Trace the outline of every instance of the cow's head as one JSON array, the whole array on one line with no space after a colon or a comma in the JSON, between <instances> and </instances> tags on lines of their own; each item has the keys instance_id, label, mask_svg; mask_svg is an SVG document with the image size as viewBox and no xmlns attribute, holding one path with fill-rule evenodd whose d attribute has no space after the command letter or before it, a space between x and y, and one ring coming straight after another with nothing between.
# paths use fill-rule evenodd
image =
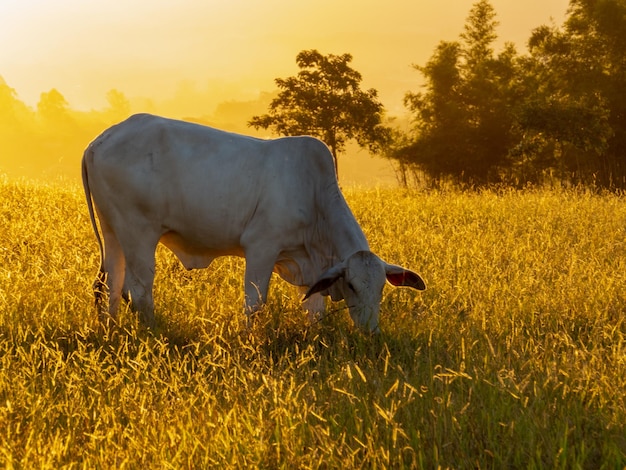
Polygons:
<instances>
[{"instance_id":1,"label":"cow's head","mask_svg":"<svg viewBox=\"0 0 626 470\"><path fill-rule=\"evenodd\" d=\"M383 288L386 281L396 286L406 286L421 290L426 288L425 282L418 274L399 266L388 264L370 251L359 251L325 271L306 293L304 299L318 292L328 294L328 290L337 291L349 307L350 316L357 327L369 332L379 332L379 311ZM338 300L334 295L332 300Z\"/></svg>"}]
</instances>

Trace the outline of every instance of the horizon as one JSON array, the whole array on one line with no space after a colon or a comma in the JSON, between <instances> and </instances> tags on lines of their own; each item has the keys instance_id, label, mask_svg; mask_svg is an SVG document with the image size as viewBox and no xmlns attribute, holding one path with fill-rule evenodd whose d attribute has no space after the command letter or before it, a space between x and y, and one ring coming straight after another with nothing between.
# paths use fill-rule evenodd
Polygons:
<instances>
[{"instance_id":1,"label":"horizon","mask_svg":"<svg viewBox=\"0 0 626 470\"><path fill-rule=\"evenodd\" d=\"M52 3L44 0L7 0L0 3L0 41L11 46L0 49L0 76L16 94L18 99L34 111L42 97L54 89L66 100L68 109L81 119L92 120L91 112L106 113L109 125L135 113L146 112L199 122L230 131L269 138L272 133L247 127L252 116L265 113L277 89L274 79L297 75L296 55L302 50L316 49L323 54L352 54L351 67L362 75L362 89L375 88L388 116L402 127L408 126L409 114L402 101L406 93L419 91L423 76L412 65L423 65L431 57L440 41L458 41L475 0L453 0L442 6L428 1L394 0L381 9L371 0L335 2L323 0L311 9L312 2L290 3L279 0L269 0L261 6L249 0L228 2L183 0L175 4L167 0L137 0L133 3L67 0ZM89 123L89 131L44 143L41 135L5 139L0 157L0 172L44 179L59 174L72 179L82 150L104 127ZM514 43L519 54L523 54L533 29L545 24L561 25L566 17L569 0L531 0L522 4L499 0L491 0L498 24L494 52L499 53L507 42ZM352 144L340 158L340 182L349 185L380 185L397 184L394 168L388 159L369 157L369 153ZM123 115L108 103L107 94L114 89L128 104ZM45 123L52 131L57 124Z\"/></svg>"},{"instance_id":2,"label":"horizon","mask_svg":"<svg viewBox=\"0 0 626 470\"><path fill-rule=\"evenodd\" d=\"M13 46L0 50L0 74L26 105L35 106L41 94L54 88L64 96L73 110L88 111L105 107L107 90L118 89L134 103L172 101L167 107L169 113L207 115L221 103L231 101L256 101L262 94L275 92L274 79L297 74L295 56L303 49L317 49L324 54L350 53L353 57L352 67L363 75L363 88L377 88L381 100L391 115L404 113L403 95L419 87L421 76L411 65L425 63L441 40L458 40L474 0L452 0L445 8L424 2L417 4L408 0L394 0L381 11L374 2L345 1L339 4L325 0L314 9L308 7L308 2L294 4L272 0L260 6L247 0L201 3L194 0L185 0L174 5L166 0L153 1L141 0L130 6L116 2L65 0L52 4L42 0L4 1L0 9L4 24L0 31L0 41ZM492 0L499 24L496 50L511 41L521 53L533 29L547 23L561 24L570 3L566 0L534 0L521 4Z\"/></svg>"}]
</instances>

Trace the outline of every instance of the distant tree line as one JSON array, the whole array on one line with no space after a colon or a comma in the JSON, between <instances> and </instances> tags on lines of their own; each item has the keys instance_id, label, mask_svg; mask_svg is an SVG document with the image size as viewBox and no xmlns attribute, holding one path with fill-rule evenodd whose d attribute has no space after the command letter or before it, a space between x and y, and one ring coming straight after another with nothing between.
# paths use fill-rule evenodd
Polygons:
<instances>
[{"instance_id":1,"label":"distant tree line","mask_svg":"<svg viewBox=\"0 0 626 470\"><path fill-rule=\"evenodd\" d=\"M87 144L106 127L127 117L130 111L129 101L122 92L112 89L107 94L108 107L99 111L80 112L72 110L64 96L55 88L41 94L35 108L30 107L18 99L16 91L12 88L0 76L0 171L15 175L31 177L50 177L78 175L80 170L77 164Z\"/></svg>"},{"instance_id":2,"label":"distant tree line","mask_svg":"<svg viewBox=\"0 0 626 470\"><path fill-rule=\"evenodd\" d=\"M434 184L449 181L475 186L496 183L520 185L556 180L567 183L617 189L626 189L626 0L571 0L566 21L562 27L542 26L534 30L528 42L528 55L519 55L512 44L507 44L499 54L494 53L496 14L488 0L481 0L472 7L459 41L441 42L426 65L414 67L426 78L423 91L405 94L405 103L413 118L413 127L409 133L397 133L387 153L397 163L405 184L412 179Z\"/></svg>"},{"instance_id":3,"label":"distant tree line","mask_svg":"<svg viewBox=\"0 0 626 470\"><path fill-rule=\"evenodd\" d=\"M499 184L522 185L552 181L626 190L626 0L571 0L567 19L563 27L542 26L533 31L528 43L528 55L519 55L513 44L507 43L498 55L492 47L497 38L496 12L488 0L481 0L474 4L458 41L441 41L426 64L413 66L426 79L422 91L406 93L405 104L413 118L409 132L384 125L384 109L375 90L361 91L361 75L348 65L352 58L349 54L324 56L315 50L300 52L296 61L301 70L297 76L275 80L280 92L270 105L268 114L253 117L249 125L258 128L269 128L282 135L312 134L329 144L337 165L337 153L343 149L347 140L354 139L362 146L391 158L397 166L401 182L435 185L451 182L468 186Z\"/></svg>"},{"instance_id":4,"label":"distant tree line","mask_svg":"<svg viewBox=\"0 0 626 470\"><path fill-rule=\"evenodd\" d=\"M5 174L14 177L22 177L48 180L62 178L76 180L80 178L80 160L87 144L106 128L127 118L132 112L153 112L239 132L246 130L245 120L250 113L265 108L273 96L269 93L261 93L258 99L251 101L221 101L211 114L202 112L203 104L211 102L209 93L190 93L187 97L195 99L199 112L190 116L176 114L185 112L176 107L176 98L154 101L150 98L134 97L132 101L119 89L111 89L105 93L106 102L102 108L85 111L74 109L60 91L54 88L40 94L35 106L29 106L19 98L16 91L0 75L0 177Z\"/></svg>"},{"instance_id":5,"label":"distant tree line","mask_svg":"<svg viewBox=\"0 0 626 470\"><path fill-rule=\"evenodd\" d=\"M495 11L488 0L480 0L473 5L458 41L441 41L426 64L413 66L425 79L420 91L406 93L405 103L412 121L409 130L401 130L387 117L375 89L361 90L361 75L350 66L351 54L325 56L314 50L300 52L295 60L301 71L294 77L276 80L278 92L270 102L267 114L254 116L247 125L270 130L283 135L311 134L324 140L331 147L337 169L337 156L350 140L393 161L403 184L441 185L450 182L472 187L494 184L524 185L549 181L626 190L626 0L572 0L563 26L539 26L530 35L527 53L522 55L508 42L498 54L494 51L497 23ZM42 167L55 174L54 167L62 167L61 174L77 174L76 163L87 143L108 126L129 116L131 105L123 93L114 89L107 94L108 107L100 111L80 112L71 109L62 94L55 89L42 93L35 110L18 99L15 91L0 76L0 171L17 170L18 174L38 173Z\"/></svg>"}]
</instances>

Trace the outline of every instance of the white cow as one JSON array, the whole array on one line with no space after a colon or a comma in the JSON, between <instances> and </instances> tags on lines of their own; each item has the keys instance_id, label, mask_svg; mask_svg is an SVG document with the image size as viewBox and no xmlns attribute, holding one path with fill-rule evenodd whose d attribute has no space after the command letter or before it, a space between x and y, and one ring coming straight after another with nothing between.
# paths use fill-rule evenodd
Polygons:
<instances>
[{"instance_id":1,"label":"white cow","mask_svg":"<svg viewBox=\"0 0 626 470\"><path fill-rule=\"evenodd\" d=\"M254 312L266 301L271 274L275 272L288 282L303 289L306 310L322 314L324 307L323 295L331 295L333 300L345 299L354 323L368 332L379 331L379 309L385 278L394 285L425 289L425 283L419 275L401 267L388 264L371 252L365 237L339 189L330 152L322 142L312 137L293 137L265 140L230 133L191 123L142 114L133 116L103 132L86 149L82 162L82 175L91 221L100 247L101 268L93 287L99 311L103 312L103 292L109 291L109 313L115 317L122 296L129 295L134 309L142 314L147 325L154 325L153 283L155 271L155 250L159 241L168 247L187 269L205 268L218 256L232 255L245 257L245 309L247 314ZM99 219L104 246L96 224L94 209Z\"/></svg>"}]
</instances>

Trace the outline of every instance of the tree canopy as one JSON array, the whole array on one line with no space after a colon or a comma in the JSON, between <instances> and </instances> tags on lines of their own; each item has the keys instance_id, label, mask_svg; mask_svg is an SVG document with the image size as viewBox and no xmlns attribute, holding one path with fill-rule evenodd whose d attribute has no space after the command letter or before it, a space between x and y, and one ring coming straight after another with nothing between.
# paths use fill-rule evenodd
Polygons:
<instances>
[{"instance_id":1,"label":"tree canopy","mask_svg":"<svg viewBox=\"0 0 626 470\"><path fill-rule=\"evenodd\" d=\"M304 50L297 55L296 62L300 70L297 75L285 79L277 78L275 82L280 91L277 97L270 103L268 113L260 116L255 116L249 121L249 125L256 128L271 129L279 135L310 135L321 139L329 146L335 160L335 168L337 172L337 154L345 149L346 142L354 138L360 146L369 148L372 152L380 152L389 139L390 130L382 124L384 108L375 89L361 90L362 77L360 73L349 66L352 59L351 54L335 55L324 55L316 50Z\"/></svg>"},{"instance_id":2,"label":"tree canopy","mask_svg":"<svg viewBox=\"0 0 626 470\"><path fill-rule=\"evenodd\" d=\"M467 183L480 184L497 181L501 178L500 170L508 165L507 154L516 137L511 115L509 110L515 95L513 77L516 72L516 50L509 43L498 56L494 56L493 43L497 38L495 12L487 0L482 0L473 6L459 42L441 42L425 66L414 66L426 79L425 92L407 93L405 103L414 116L415 134L409 145L397 150L396 156L418 166L434 178L450 178Z\"/></svg>"},{"instance_id":3,"label":"tree canopy","mask_svg":"<svg viewBox=\"0 0 626 470\"><path fill-rule=\"evenodd\" d=\"M295 76L275 79L278 92L251 103L222 103L215 114L228 117L227 121L240 131L248 117L257 113L247 124L258 129L269 129L278 135L311 135L322 139L330 147L337 167L337 157L351 140L375 153L382 153L396 163L407 185L412 177L431 184L450 181L474 187L493 183L519 185L552 181L622 190L626 188L626 0L572 0L563 25L541 25L530 33L525 52L520 54L512 44L498 42L496 12L488 0L478 0L472 7L457 40L439 42L428 60L413 67L424 78L418 89L406 93L405 102L412 124L409 130L384 126L385 111L375 89L362 90L362 75L352 67L352 55L324 55L316 50L303 50L295 58L299 71ZM78 160L88 142L103 129L137 111L156 111L149 99L137 109L137 99L129 100L120 90L110 90L106 96L107 106L101 110L81 111L74 110L60 91L54 88L42 93L34 108L19 100L16 91L0 77L0 170L23 175L53 174L60 168L65 175L75 175ZM189 119L208 124L217 123L210 115ZM158 111L171 114L171 106Z\"/></svg>"},{"instance_id":4,"label":"tree canopy","mask_svg":"<svg viewBox=\"0 0 626 470\"><path fill-rule=\"evenodd\" d=\"M568 17L563 27L541 26L534 30L528 42L528 54L521 57L510 43L498 55L493 51L497 24L495 11L488 0L479 0L472 8L458 41L440 43L427 63L416 68L425 78L424 91L407 93L405 103L415 120L413 130L391 154L403 167L422 172L434 181L442 178L473 185L481 185L496 182L520 184L554 178L575 184L590 184L610 188L626 188L626 62L623 57L626 46L626 0L571 0Z\"/></svg>"},{"instance_id":5,"label":"tree canopy","mask_svg":"<svg viewBox=\"0 0 626 470\"><path fill-rule=\"evenodd\" d=\"M0 171L20 176L39 177L78 175L77 168L83 152L88 143L101 131L112 124L127 117L131 109L123 93L117 90L110 90L107 95L110 106L101 111L80 112L72 109L64 95L55 88L42 92L34 109L18 99L16 91L7 85L4 79L0 75Z\"/></svg>"}]
</instances>

